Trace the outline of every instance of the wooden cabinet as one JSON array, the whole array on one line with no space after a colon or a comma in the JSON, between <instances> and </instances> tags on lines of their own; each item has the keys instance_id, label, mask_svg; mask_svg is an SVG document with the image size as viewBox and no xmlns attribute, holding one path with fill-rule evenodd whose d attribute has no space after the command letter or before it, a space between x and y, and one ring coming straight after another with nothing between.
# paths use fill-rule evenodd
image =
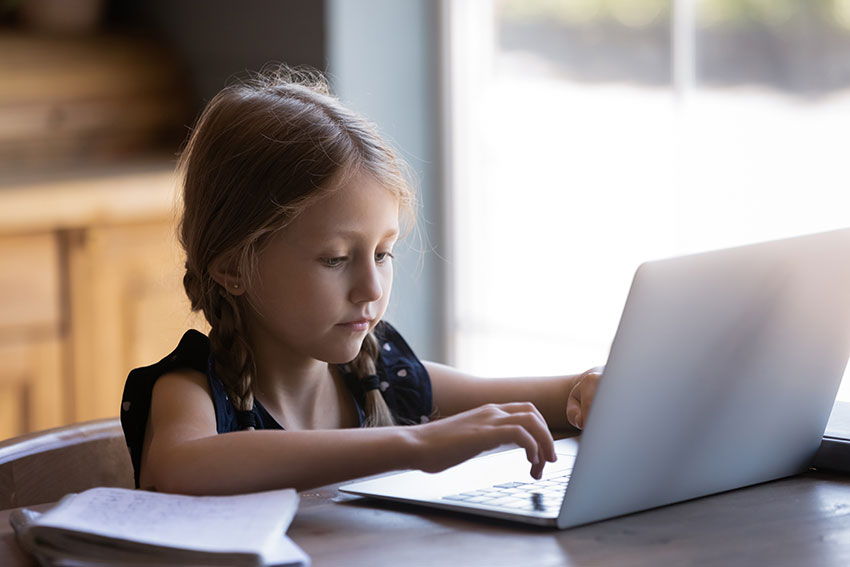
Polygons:
<instances>
[{"instance_id":1,"label":"wooden cabinet","mask_svg":"<svg viewBox=\"0 0 850 567\"><path fill-rule=\"evenodd\" d=\"M59 246L55 235L48 233L12 235L0 239L0 434L55 426L62 423L65 412L61 369L64 353L60 338L63 321L60 276Z\"/></svg>"},{"instance_id":2,"label":"wooden cabinet","mask_svg":"<svg viewBox=\"0 0 850 567\"><path fill-rule=\"evenodd\" d=\"M37 183L24 181L0 189L0 438L72 422L118 415L123 382L130 368L158 361L175 346L183 331L189 327L204 328L198 316L191 315L182 287L182 255L177 244L173 217L175 180L170 167L151 167Z\"/></svg>"}]
</instances>

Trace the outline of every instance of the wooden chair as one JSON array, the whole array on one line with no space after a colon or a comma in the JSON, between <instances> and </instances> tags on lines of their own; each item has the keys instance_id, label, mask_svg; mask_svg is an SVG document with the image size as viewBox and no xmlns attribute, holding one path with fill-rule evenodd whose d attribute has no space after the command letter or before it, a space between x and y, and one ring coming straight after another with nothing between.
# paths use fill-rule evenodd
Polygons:
<instances>
[{"instance_id":1,"label":"wooden chair","mask_svg":"<svg viewBox=\"0 0 850 567\"><path fill-rule=\"evenodd\" d=\"M0 509L5 509L56 501L68 493L77 492L96 486L104 486L133 488L134 482L132 466L119 420L114 418L85 422L24 435L0 442Z\"/></svg>"}]
</instances>

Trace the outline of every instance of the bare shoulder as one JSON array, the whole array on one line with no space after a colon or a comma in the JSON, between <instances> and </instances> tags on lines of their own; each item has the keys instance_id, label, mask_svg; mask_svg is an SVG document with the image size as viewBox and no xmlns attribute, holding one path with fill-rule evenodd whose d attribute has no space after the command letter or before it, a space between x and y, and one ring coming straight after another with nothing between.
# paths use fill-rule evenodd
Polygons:
<instances>
[{"instance_id":1,"label":"bare shoulder","mask_svg":"<svg viewBox=\"0 0 850 567\"><path fill-rule=\"evenodd\" d=\"M154 430L174 430L175 428L200 433L215 434L215 412L212 393L205 374L191 369L181 369L162 375L154 386L151 403L150 422Z\"/></svg>"},{"instance_id":2,"label":"bare shoulder","mask_svg":"<svg viewBox=\"0 0 850 567\"><path fill-rule=\"evenodd\" d=\"M202 392L210 399L212 399L212 393L206 375L196 370L186 368L177 370L164 374L157 380L153 390L154 399L161 397L167 398L174 394L179 393L190 395L196 395Z\"/></svg>"},{"instance_id":3,"label":"bare shoulder","mask_svg":"<svg viewBox=\"0 0 850 567\"><path fill-rule=\"evenodd\" d=\"M202 373L191 369L182 369L162 375L155 383L152 394L150 413L146 428L141 458L140 485L146 488L156 487L157 483L155 479L167 469L169 460L166 456L182 443L217 434L215 412L212 395L206 376Z\"/></svg>"}]
</instances>

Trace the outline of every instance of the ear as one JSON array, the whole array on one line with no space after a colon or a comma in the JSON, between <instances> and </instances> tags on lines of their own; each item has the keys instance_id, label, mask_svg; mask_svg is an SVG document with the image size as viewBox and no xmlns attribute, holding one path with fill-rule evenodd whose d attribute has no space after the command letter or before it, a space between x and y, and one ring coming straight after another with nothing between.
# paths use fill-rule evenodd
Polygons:
<instances>
[{"instance_id":1,"label":"ear","mask_svg":"<svg viewBox=\"0 0 850 567\"><path fill-rule=\"evenodd\" d=\"M212 279L220 285L224 291L234 296L242 295L245 291L245 287L244 283L241 279L238 268L238 264L231 254L222 254L213 260L209 266L209 272Z\"/></svg>"}]
</instances>

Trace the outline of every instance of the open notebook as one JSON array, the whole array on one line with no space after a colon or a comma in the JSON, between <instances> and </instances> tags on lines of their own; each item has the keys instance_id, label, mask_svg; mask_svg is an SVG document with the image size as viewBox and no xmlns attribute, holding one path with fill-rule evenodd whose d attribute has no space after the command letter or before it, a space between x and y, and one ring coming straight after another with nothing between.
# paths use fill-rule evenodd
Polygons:
<instances>
[{"instance_id":1,"label":"open notebook","mask_svg":"<svg viewBox=\"0 0 850 567\"><path fill-rule=\"evenodd\" d=\"M532 483L524 453L518 450L477 458L435 475L412 471L344 485L341 492L420 504L563 528L574 526L805 472L817 452L850 352L850 233L848 229L651 262L637 270L582 439L558 441L559 462L546 466L543 482Z\"/></svg>"}]
</instances>

